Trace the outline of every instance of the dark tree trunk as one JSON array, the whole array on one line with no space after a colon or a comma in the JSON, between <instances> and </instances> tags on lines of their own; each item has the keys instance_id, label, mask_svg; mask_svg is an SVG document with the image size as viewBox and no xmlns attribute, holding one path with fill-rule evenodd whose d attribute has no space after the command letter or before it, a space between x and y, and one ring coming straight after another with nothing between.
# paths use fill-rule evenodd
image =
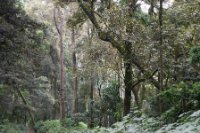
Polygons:
<instances>
[{"instance_id":1,"label":"dark tree trunk","mask_svg":"<svg viewBox=\"0 0 200 133\"><path fill-rule=\"evenodd\" d=\"M93 101L94 103L93 99L94 95L93 97L94 93L93 95L94 91L94 79L93 74L91 71L91 76L90 83L91 81L90 88L90 120L89 127L92 128L94 127L94 123L93 112Z\"/></svg>"},{"instance_id":2,"label":"dark tree trunk","mask_svg":"<svg viewBox=\"0 0 200 133\"><path fill-rule=\"evenodd\" d=\"M132 50L131 47L132 47L131 43L126 43L125 45L126 55L124 56L125 76L124 81L125 85L125 89L124 104L124 116L126 115L130 112L131 102L131 98L132 82L133 77L132 64L130 62L131 54Z\"/></svg>"},{"instance_id":3,"label":"dark tree trunk","mask_svg":"<svg viewBox=\"0 0 200 133\"><path fill-rule=\"evenodd\" d=\"M55 101L58 101L56 100L57 98L57 79L58 78L54 77L52 79L52 96L54 97ZM57 105L56 107L57 103L58 102L56 102L53 104L52 113L52 119L56 119L57 113Z\"/></svg>"},{"instance_id":4,"label":"dark tree trunk","mask_svg":"<svg viewBox=\"0 0 200 133\"><path fill-rule=\"evenodd\" d=\"M160 53L159 57L160 55L159 60L159 69L160 67L159 72L159 85L160 83L159 88L162 92L163 88L163 34L162 36L163 32L162 26L163 24L162 15L163 1L164 0L160 0L160 4L159 17L159 21L160 35L160 40L159 55Z\"/></svg>"},{"instance_id":5,"label":"dark tree trunk","mask_svg":"<svg viewBox=\"0 0 200 133\"><path fill-rule=\"evenodd\" d=\"M159 74L158 78L159 84L159 94L162 90L163 92L163 77L164 79L163 74L163 34L162 36L163 32L162 26L163 24L162 14L163 8L163 0L160 0L159 16L159 28L160 32L159 45L160 45L159 48L159 57L160 55L159 60ZM163 107L161 99L159 97L159 109L161 114L163 110Z\"/></svg>"},{"instance_id":6,"label":"dark tree trunk","mask_svg":"<svg viewBox=\"0 0 200 133\"><path fill-rule=\"evenodd\" d=\"M78 89L78 84L77 69L77 64L76 51L75 36L75 30L73 26L72 31L72 45L73 51L72 55L73 65L73 71L74 77L73 86L74 96L74 100L73 107L74 105L73 112L73 113L77 113L78 111L78 93L77 95Z\"/></svg>"},{"instance_id":7,"label":"dark tree trunk","mask_svg":"<svg viewBox=\"0 0 200 133\"><path fill-rule=\"evenodd\" d=\"M155 1L156 0L150 0L150 7L148 12L151 17L154 13Z\"/></svg>"}]
</instances>

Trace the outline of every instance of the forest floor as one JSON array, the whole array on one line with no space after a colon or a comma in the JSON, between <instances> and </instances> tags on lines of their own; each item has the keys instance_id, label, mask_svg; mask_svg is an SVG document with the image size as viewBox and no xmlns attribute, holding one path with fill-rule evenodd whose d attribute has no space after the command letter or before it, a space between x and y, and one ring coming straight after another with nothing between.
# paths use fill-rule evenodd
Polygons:
<instances>
[{"instance_id":1,"label":"forest floor","mask_svg":"<svg viewBox=\"0 0 200 133\"><path fill-rule=\"evenodd\" d=\"M163 121L160 121L159 118L153 118L145 116L144 115L140 117L133 117L129 115L123 118L123 120L114 124L113 124L111 128L96 128L90 131L86 130L81 132L84 133L200 133L200 110L197 111L192 111L179 115L179 117L177 121L173 123L161 125L162 122L163 124ZM77 131L73 132L76 133Z\"/></svg>"},{"instance_id":2,"label":"forest floor","mask_svg":"<svg viewBox=\"0 0 200 133\"><path fill-rule=\"evenodd\" d=\"M178 116L178 118L176 122L165 124L165 119L161 118L149 117L145 115L138 117L137 113L135 114L125 116L122 121L115 123L109 128L101 127L102 128L96 127L93 129L89 129L85 123L81 122L75 127L74 126L68 127L62 127L59 120L52 120L42 121L35 126L36 131L31 130L31 131L22 125L19 125L11 123L0 125L0 133L28 133L40 133L200 133L200 110L196 110L198 111L192 111L184 113Z\"/></svg>"}]
</instances>

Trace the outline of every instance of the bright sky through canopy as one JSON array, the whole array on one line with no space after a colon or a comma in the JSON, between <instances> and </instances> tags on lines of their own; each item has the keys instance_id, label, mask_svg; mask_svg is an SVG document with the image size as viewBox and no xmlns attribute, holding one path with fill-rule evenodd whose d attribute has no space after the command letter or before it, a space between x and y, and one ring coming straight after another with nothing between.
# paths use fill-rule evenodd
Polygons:
<instances>
[{"instance_id":1,"label":"bright sky through canopy","mask_svg":"<svg viewBox=\"0 0 200 133\"><path fill-rule=\"evenodd\" d=\"M141 8L143 12L148 13L148 12L150 5L146 3L142 0L139 0L138 4L139 2L141 4ZM175 0L168 0L168 2L165 2L163 6L164 8L168 8L168 7L172 6L172 5L174 1Z\"/></svg>"}]
</instances>

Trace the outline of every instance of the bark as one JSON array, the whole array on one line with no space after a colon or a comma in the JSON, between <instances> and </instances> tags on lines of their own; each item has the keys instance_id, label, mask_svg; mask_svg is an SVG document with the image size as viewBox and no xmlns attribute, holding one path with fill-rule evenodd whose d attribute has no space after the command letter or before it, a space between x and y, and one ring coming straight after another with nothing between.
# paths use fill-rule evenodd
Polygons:
<instances>
[{"instance_id":1,"label":"bark","mask_svg":"<svg viewBox=\"0 0 200 133\"><path fill-rule=\"evenodd\" d=\"M52 115L52 119L56 119L57 113L57 105L56 107L57 103L57 78L53 77L52 80L52 89L51 87L52 91L52 95L55 100L55 103L53 104Z\"/></svg>"},{"instance_id":2,"label":"bark","mask_svg":"<svg viewBox=\"0 0 200 133\"><path fill-rule=\"evenodd\" d=\"M124 60L125 64L124 62L125 70L125 76L124 81L125 85L125 89L124 104L124 116L128 114L130 112L131 102L131 90L132 84L133 74L132 67L132 63L130 63L131 53L132 49L130 48L132 47L131 44L132 43L126 43L125 47L127 51L126 55L124 56L125 62Z\"/></svg>"},{"instance_id":3,"label":"bark","mask_svg":"<svg viewBox=\"0 0 200 133\"><path fill-rule=\"evenodd\" d=\"M147 92L144 84L142 84L141 87L140 98L141 96L141 104L143 107L142 103L143 105L143 100L144 100Z\"/></svg>"},{"instance_id":4,"label":"bark","mask_svg":"<svg viewBox=\"0 0 200 133\"><path fill-rule=\"evenodd\" d=\"M53 69L51 73L50 79L51 85L51 94L53 97L55 101L54 105L53 103L52 112L52 116L51 114L52 119L56 119L58 113L57 110L57 103L58 105L57 101L58 97L57 92L58 92L57 87L57 81L58 77L57 73L58 71L57 69ZM58 44L59 46L59 42L57 38L51 45L50 48L50 53L49 53L51 57L53 63L56 68L58 67L59 63L59 56L58 51L56 47Z\"/></svg>"},{"instance_id":5,"label":"bark","mask_svg":"<svg viewBox=\"0 0 200 133\"><path fill-rule=\"evenodd\" d=\"M133 94L134 94L135 101L138 108L139 109L141 109L141 105L142 107L141 102L139 95L139 89L138 88L134 88Z\"/></svg>"},{"instance_id":6,"label":"bark","mask_svg":"<svg viewBox=\"0 0 200 133\"><path fill-rule=\"evenodd\" d=\"M75 30L73 26L72 31L72 46L73 50L72 54L73 66L73 71L74 77L73 81L74 79L73 84L74 98L74 104L73 102L74 107L73 109L73 113L77 113L78 111L78 93L77 95L78 89L78 84L77 69L77 64L76 51L75 36Z\"/></svg>"},{"instance_id":7,"label":"bark","mask_svg":"<svg viewBox=\"0 0 200 133\"><path fill-rule=\"evenodd\" d=\"M163 8L163 0L160 0L160 4L159 17L159 21L160 35L160 46L159 55L160 53L159 62L159 66L160 64L159 69L160 67L159 72L159 77L160 75L159 82L159 88L162 92L163 88L163 34L162 36L163 32L162 26L163 24L162 14Z\"/></svg>"},{"instance_id":8,"label":"bark","mask_svg":"<svg viewBox=\"0 0 200 133\"><path fill-rule=\"evenodd\" d=\"M159 45L160 45L159 48L159 57L160 55L159 60L159 74L158 78L159 82L159 94L162 90L163 92L163 34L162 36L163 32L162 26L163 24L162 14L163 8L163 0L160 0L159 16L159 28L160 32ZM163 109L162 101L161 101L159 97L159 109L161 114Z\"/></svg>"},{"instance_id":9,"label":"bark","mask_svg":"<svg viewBox=\"0 0 200 133\"><path fill-rule=\"evenodd\" d=\"M94 79L93 72L91 72L90 85L90 120L89 127L92 128L94 127L94 123L93 112L93 104L94 100L93 102L94 98Z\"/></svg>"},{"instance_id":10,"label":"bark","mask_svg":"<svg viewBox=\"0 0 200 133\"><path fill-rule=\"evenodd\" d=\"M35 131L33 127L28 127L28 133L35 133Z\"/></svg>"},{"instance_id":11,"label":"bark","mask_svg":"<svg viewBox=\"0 0 200 133\"><path fill-rule=\"evenodd\" d=\"M178 60L178 56L177 55L178 51L177 47L175 47L174 58L174 65L173 70L174 68L173 72L173 76L175 83L178 79L177 72L178 71L177 66L178 62L177 64Z\"/></svg>"},{"instance_id":12,"label":"bark","mask_svg":"<svg viewBox=\"0 0 200 133\"><path fill-rule=\"evenodd\" d=\"M85 108L85 112L88 112L89 110L88 103L89 99L86 95L84 98Z\"/></svg>"},{"instance_id":13,"label":"bark","mask_svg":"<svg viewBox=\"0 0 200 133\"><path fill-rule=\"evenodd\" d=\"M60 41L60 48L61 46L60 50L61 48L60 53L60 59L61 71L60 69L61 73L60 71L61 75L60 79L61 85L61 90L60 88L61 98L61 105L60 109L61 113L61 119L62 121L65 117L65 103L64 88L64 52L63 43L63 39L61 36Z\"/></svg>"},{"instance_id":14,"label":"bark","mask_svg":"<svg viewBox=\"0 0 200 133\"><path fill-rule=\"evenodd\" d=\"M156 0L150 0L150 7L148 12L151 17L154 13L155 1Z\"/></svg>"},{"instance_id":15,"label":"bark","mask_svg":"<svg viewBox=\"0 0 200 133\"><path fill-rule=\"evenodd\" d=\"M54 11L54 20L55 24L59 37L60 41L59 39L60 49L60 119L63 120L64 120L65 116L65 102L64 85L64 50L63 43L64 29L63 31L64 27L64 18L62 16L61 11L59 7L57 7Z\"/></svg>"}]
</instances>

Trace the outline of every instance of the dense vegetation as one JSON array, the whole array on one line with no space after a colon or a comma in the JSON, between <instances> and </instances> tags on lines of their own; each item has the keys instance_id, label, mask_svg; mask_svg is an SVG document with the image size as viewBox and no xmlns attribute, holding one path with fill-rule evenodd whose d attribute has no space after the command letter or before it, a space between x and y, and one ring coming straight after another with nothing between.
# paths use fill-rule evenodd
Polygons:
<instances>
[{"instance_id":1,"label":"dense vegetation","mask_svg":"<svg viewBox=\"0 0 200 133\"><path fill-rule=\"evenodd\" d=\"M0 0L0 133L49 133L82 132L94 133L95 132L109 132L119 133L123 132L138 133L142 133L187 132L196 133L200 132L200 34L200 0L121 0L117 1L109 0L102 0L98 1L92 0L76 0Z\"/></svg>"}]
</instances>

